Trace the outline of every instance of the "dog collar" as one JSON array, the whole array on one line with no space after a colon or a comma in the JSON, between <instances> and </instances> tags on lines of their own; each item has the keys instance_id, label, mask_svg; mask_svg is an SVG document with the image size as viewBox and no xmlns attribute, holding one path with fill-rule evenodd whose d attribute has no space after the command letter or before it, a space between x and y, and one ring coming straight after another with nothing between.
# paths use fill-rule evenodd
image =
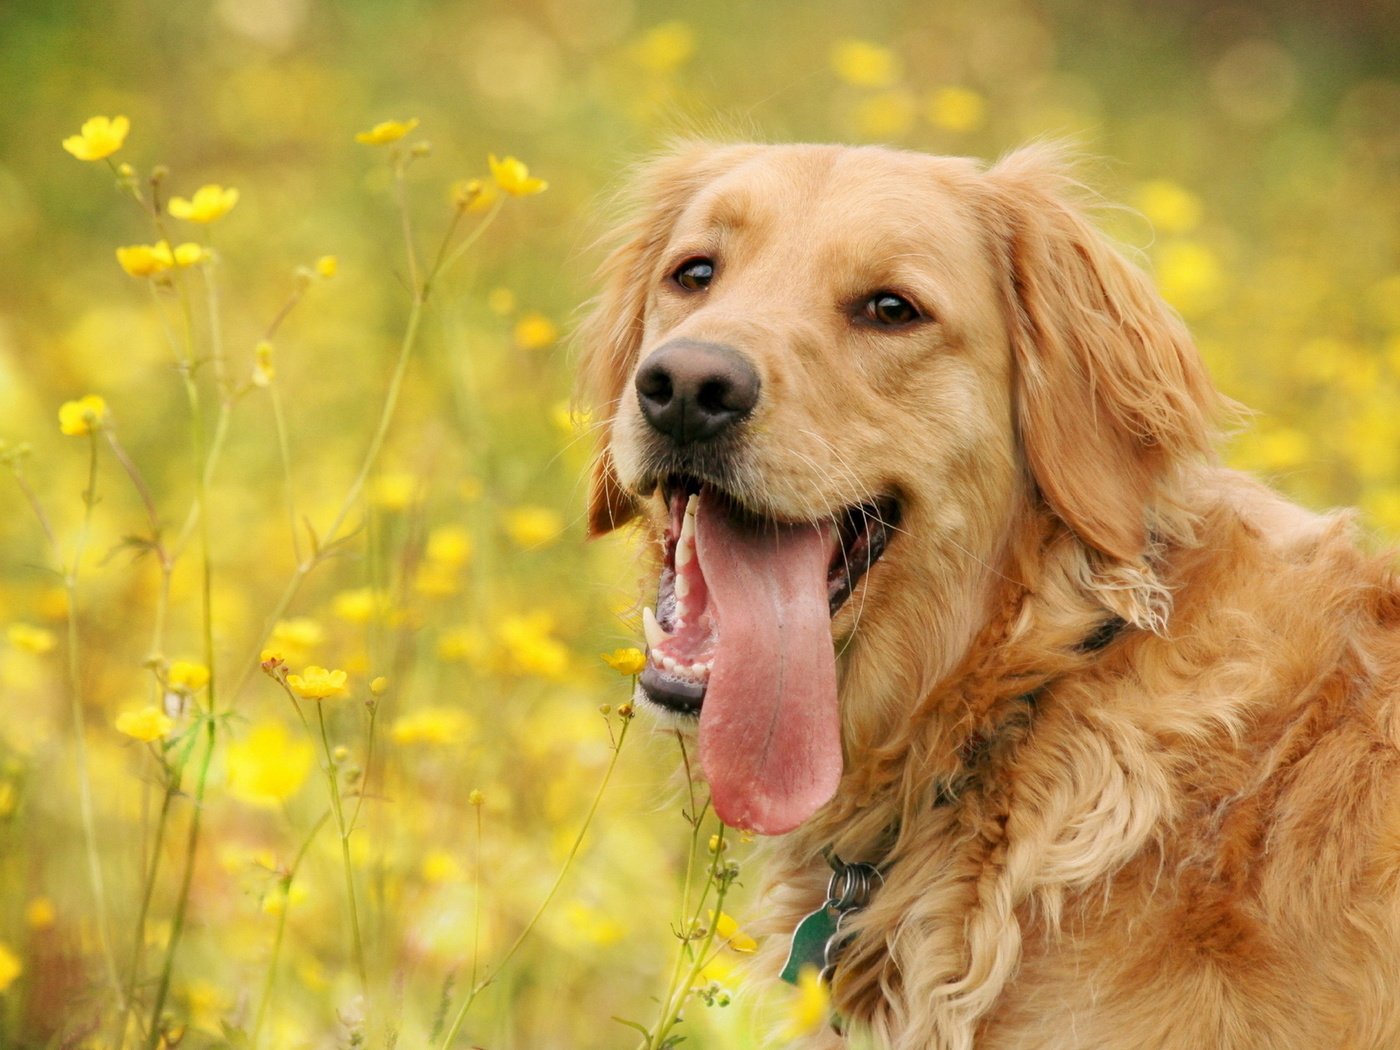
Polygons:
<instances>
[{"instance_id":1,"label":"dog collar","mask_svg":"<svg viewBox=\"0 0 1400 1050\"><path fill-rule=\"evenodd\" d=\"M800 921L793 932L787 960L780 974L781 980L796 985L803 970L816 969L823 983L828 983L840 952L850 936L841 930L846 919L866 906L876 887L884 881L875 865L862 862L847 864L834 854L827 854L827 860L833 873L829 881L824 903Z\"/></svg>"}]
</instances>

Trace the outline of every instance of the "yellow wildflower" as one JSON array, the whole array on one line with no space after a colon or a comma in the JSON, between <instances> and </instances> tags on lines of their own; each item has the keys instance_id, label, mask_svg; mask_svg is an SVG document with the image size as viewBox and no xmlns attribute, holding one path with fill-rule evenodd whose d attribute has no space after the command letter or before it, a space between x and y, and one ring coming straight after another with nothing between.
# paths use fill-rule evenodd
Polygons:
<instances>
[{"instance_id":1,"label":"yellow wildflower","mask_svg":"<svg viewBox=\"0 0 1400 1050\"><path fill-rule=\"evenodd\" d=\"M414 475L404 472L384 473L375 480L371 488L371 498L374 504L382 509L398 511L406 510L417 498L419 493L419 483Z\"/></svg>"},{"instance_id":2,"label":"yellow wildflower","mask_svg":"<svg viewBox=\"0 0 1400 1050\"><path fill-rule=\"evenodd\" d=\"M18 801L16 788L13 782L6 780L0 780L0 818L8 817L14 813Z\"/></svg>"},{"instance_id":3,"label":"yellow wildflower","mask_svg":"<svg viewBox=\"0 0 1400 1050\"><path fill-rule=\"evenodd\" d=\"M171 688L192 693L204 687L210 679L210 671L205 665L190 661L174 661L167 672L167 683Z\"/></svg>"},{"instance_id":4,"label":"yellow wildflower","mask_svg":"<svg viewBox=\"0 0 1400 1050\"><path fill-rule=\"evenodd\" d=\"M748 954L755 952L758 946L754 939L740 930L736 921L726 913L720 912L717 917L714 912L710 911L710 918L718 938L726 943L728 947L739 953Z\"/></svg>"},{"instance_id":5,"label":"yellow wildflower","mask_svg":"<svg viewBox=\"0 0 1400 1050\"><path fill-rule=\"evenodd\" d=\"M333 599L333 611L337 617L350 623L363 624L373 620L379 607L380 601L374 589L366 587L339 592Z\"/></svg>"},{"instance_id":6,"label":"yellow wildflower","mask_svg":"<svg viewBox=\"0 0 1400 1050\"><path fill-rule=\"evenodd\" d=\"M826 985L822 982L818 968L810 965L802 968L798 976L797 997L791 1004L785 1034L786 1038L796 1038L818 1032L827 1022L830 1006L830 998Z\"/></svg>"},{"instance_id":7,"label":"yellow wildflower","mask_svg":"<svg viewBox=\"0 0 1400 1050\"><path fill-rule=\"evenodd\" d=\"M522 549L532 549L550 545L559 539L565 528L564 519L558 512L550 508L535 506L524 506L511 509L506 513L504 523L506 532L514 543Z\"/></svg>"},{"instance_id":8,"label":"yellow wildflower","mask_svg":"<svg viewBox=\"0 0 1400 1050\"><path fill-rule=\"evenodd\" d=\"M317 701L344 696L348 693L347 683L347 673L343 670L328 670L316 665L306 667L301 675L287 675L287 684L300 698Z\"/></svg>"},{"instance_id":9,"label":"yellow wildflower","mask_svg":"<svg viewBox=\"0 0 1400 1050\"><path fill-rule=\"evenodd\" d=\"M479 789L472 789L468 796L468 800L469 804L475 807L481 807L485 801L485 794Z\"/></svg>"},{"instance_id":10,"label":"yellow wildflower","mask_svg":"<svg viewBox=\"0 0 1400 1050\"><path fill-rule=\"evenodd\" d=\"M479 630L470 626L459 626L443 630L439 637L437 649L438 658L445 662L467 663L476 666L484 665L490 641Z\"/></svg>"},{"instance_id":11,"label":"yellow wildflower","mask_svg":"<svg viewBox=\"0 0 1400 1050\"><path fill-rule=\"evenodd\" d=\"M272 644L284 653L304 653L323 642L325 635L324 628L314 619L307 617L296 617L291 619L279 621L273 627L271 638Z\"/></svg>"},{"instance_id":12,"label":"yellow wildflower","mask_svg":"<svg viewBox=\"0 0 1400 1050\"><path fill-rule=\"evenodd\" d=\"M332 255L323 255L316 260L315 267L316 271L323 279L329 279L335 276L338 271L338 260L336 256Z\"/></svg>"},{"instance_id":13,"label":"yellow wildflower","mask_svg":"<svg viewBox=\"0 0 1400 1050\"><path fill-rule=\"evenodd\" d=\"M174 726L174 721L159 708L154 705L148 705L144 708L122 712L115 720L115 727L121 733L136 740L148 743L162 738L167 735Z\"/></svg>"},{"instance_id":14,"label":"yellow wildflower","mask_svg":"<svg viewBox=\"0 0 1400 1050\"><path fill-rule=\"evenodd\" d=\"M898 80L901 73L899 59L888 49L867 41L856 39L839 40L831 49L831 65L837 76L848 84L863 88L887 88Z\"/></svg>"},{"instance_id":15,"label":"yellow wildflower","mask_svg":"<svg viewBox=\"0 0 1400 1050\"><path fill-rule=\"evenodd\" d=\"M1163 244L1157 254L1158 289L1166 300L1188 318L1200 315L1218 302L1225 279L1222 265L1214 252L1204 245L1194 241L1178 240Z\"/></svg>"},{"instance_id":16,"label":"yellow wildflower","mask_svg":"<svg viewBox=\"0 0 1400 1050\"><path fill-rule=\"evenodd\" d=\"M23 967L19 958L4 942L0 942L0 994L4 993L23 972Z\"/></svg>"},{"instance_id":17,"label":"yellow wildflower","mask_svg":"<svg viewBox=\"0 0 1400 1050\"><path fill-rule=\"evenodd\" d=\"M87 395L80 399L66 402L59 409L59 424L61 433L68 436L81 436L90 434L104 426L108 418L108 409L105 401L100 395Z\"/></svg>"},{"instance_id":18,"label":"yellow wildflower","mask_svg":"<svg viewBox=\"0 0 1400 1050\"><path fill-rule=\"evenodd\" d=\"M1154 227L1163 232L1173 234L1188 233L1199 225L1202 213L1202 204L1197 196L1179 185L1168 180L1152 180L1138 187L1136 205Z\"/></svg>"},{"instance_id":19,"label":"yellow wildflower","mask_svg":"<svg viewBox=\"0 0 1400 1050\"><path fill-rule=\"evenodd\" d=\"M428 560L419 565L414 576L413 585L416 592L426 597L433 598L447 597L456 594L460 588L457 567L447 563Z\"/></svg>"},{"instance_id":20,"label":"yellow wildflower","mask_svg":"<svg viewBox=\"0 0 1400 1050\"><path fill-rule=\"evenodd\" d=\"M78 135L67 137L62 142L63 149L82 161L93 161L103 159L118 151L122 146L130 128L129 118L122 116L114 117L96 116L84 122Z\"/></svg>"},{"instance_id":21,"label":"yellow wildflower","mask_svg":"<svg viewBox=\"0 0 1400 1050\"><path fill-rule=\"evenodd\" d=\"M528 166L511 155L500 160L493 154L488 156L488 163L493 177L498 187L509 195L523 197L540 193L548 188L548 183L538 178L529 176Z\"/></svg>"},{"instance_id":22,"label":"yellow wildflower","mask_svg":"<svg viewBox=\"0 0 1400 1050\"><path fill-rule=\"evenodd\" d=\"M280 881L263 897L261 907L265 915L280 916L286 908L303 903L309 895L306 885L302 882L294 882L288 885Z\"/></svg>"},{"instance_id":23,"label":"yellow wildflower","mask_svg":"<svg viewBox=\"0 0 1400 1050\"><path fill-rule=\"evenodd\" d=\"M260 340L254 348L254 363L252 381L254 385L265 388L270 385L276 374L275 364L273 358L275 348L269 340Z\"/></svg>"},{"instance_id":24,"label":"yellow wildflower","mask_svg":"<svg viewBox=\"0 0 1400 1050\"><path fill-rule=\"evenodd\" d=\"M56 923L56 909L51 899L45 896L39 896L30 900L26 906L25 913L26 924L33 930L43 930L51 928Z\"/></svg>"},{"instance_id":25,"label":"yellow wildflower","mask_svg":"<svg viewBox=\"0 0 1400 1050\"><path fill-rule=\"evenodd\" d=\"M424 856L421 866L422 877L426 882L433 883L459 882L463 880L465 874L461 866L451 854L443 850L431 850Z\"/></svg>"},{"instance_id":26,"label":"yellow wildflower","mask_svg":"<svg viewBox=\"0 0 1400 1050\"><path fill-rule=\"evenodd\" d=\"M298 791L311 770L313 762L313 748L309 741L291 738L282 722L268 721L253 726L245 739L233 741L227 748L228 791L234 797L248 804L275 808Z\"/></svg>"},{"instance_id":27,"label":"yellow wildflower","mask_svg":"<svg viewBox=\"0 0 1400 1050\"><path fill-rule=\"evenodd\" d=\"M420 122L418 118L412 118L406 121L385 121L377 124L367 131L360 132L355 135L355 140L363 144L380 145L391 143L401 139L417 127Z\"/></svg>"},{"instance_id":28,"label":"yellow wildflower","mask_svg":"<svg viewBox=\"0 0 1400 1050\"><path fill-rule=\"evenodd\" d=\"M56 635L49 630L22 623L16 623L9 627L6 633L8 642L16 648L37 655L42 655L54 649L57 643Z\"/></svg>"},{"instance_id":29,"label":"yellow wildflower","mask_svg":"<svg viewBox=\"0 0 1400 1050\"><path fill-rule=\"evenodd\" d=\"M869 139L884 140L897 139L908 133L917 118L917 104L912 94L908 90L896 88L882 91L863 97L853 112L854 129L861 136Z\"/></svg>"},{"instance_id":30,"label":"yellow wildflower","mask_svg":"<svg viewBox=\"0 0 1400 1050\"><path fill-rule=\"evenodd\" d=\"M172 197L168 204L168 213L174 217L202 224L209 224L225 216L238 203L239 191L235 188L225 188L216 184L209 184L199 188L190 199L179 197Z\"/></svg>"},{"instance_id":31,"label":"yellow wildflower","mask_svg":"<svg viewBox=\"0 0 1400 1050\"><path fill-rule=\"evenodd\" d=\"M472 730L472 724L466 713L456 708L435 706L420 709L396 719L391 728L392 740L401 745L425 744L430 745L445 745L458 742Z\"/></svg>"},{"instance_id":32,"label":"yellow wildflower","mask_svg":"<svg viewBox=\"0 0 1400 1050\"><path fill-rule=\"evenodd\" d=\"M496 632L505 649L507 669L515 673L555 679L563 677L568 670L569 658L567 647L552 635L553 618L548 612L537 612L525 615L504 617Z\"/></svg>"},{"instance_id":33,"label":"yellow wildflower","mask_svg":"<svg viewBox=\"0 0 1400 1050\"><path fill-rule=\"evenodd\" d=\"M149 277L163 272L173 267L177 263L170 246L165 240L152 245L133 245L116 248L116 256L119 264L126 273L133 277Z\"/></svg>"},{"instance_id":34,"label":"yellow wildflower","mask_svg":"<svg viewBox=\"0 0 1400 1050\"><path fill-rule=\"evenodd\" d=\"M635 647L618 648L610 653L600 654L602 660L621 675L626 676L633 676L640 673L646 667L646 656L641 650Z\"/></svg>"},{"instance_id":35,"label":"yellow wildflower","mask_svg":"<svg viewBox=\"0 0 1400 1050\"><path fill-rule=\"evenodd\" d=\"M455 182L450 190L453 203L456 207L466 212L479 213L488 210L496 201L499 195L496 187L478 178L472 178Z\"/></svg>"},{"instance_id":36,"label":"yellow wildflower","mask_svg":"<svg viewBox=\"0 0 1400 1050\"><path fill-rule=\"evenodd\" d=\"M516 323L513 334L515 345L522 350L530 351L543 349L552 345L557 341L559 334L557 326L547 317L538 313L529 313L522 316Z\"/></svg>"},{"instance_id":37,"label":"yellow wildflower","mask_svg":"<svg viewBox=\"0 0 1400 1050\"><path fill-rule=\"evenodd\" d=\"M427 542L426 554L430 561L455 567L465 564L470 558L472 551L471 535L464 527L457 525L443 525L431 530Z\"/></svg>"},{"instance_id":38,"label":"yellow wildflower","mask_svg":"<svg viewBox=\"0 0 1400 1050\"><path fill-rule=\"evenodd\" d=\"M388 690L390 684L388 678L384 676L376 676L370 683L369 687L372 694L376 697L384 695Z\"/></svg>"},{"instance_id":39,"label":"yellow wildflower","mask_svg":"<svg viewBox=\"0 0 1400 1050\"><path fill-rule=\"evenodd\" d=\"M629 49L632 59L651 72L658 74L670 73L681 67L693 56L695 49L695 33L690 25L681 21L669 21L652 27L645 31Z\"/></svg>"},{"instance_id":40,"label":"yellow wildflower","mask_svg":"<svg viewBox=\"0 0 1400 1050\"><path fill-rule=\"evenodd\" d=\"M937 90L928 97L925 114L932 124L945 130L960 133L974 130L983 124L986 114L986 102L980 94L970 89L956 86L948 86Z\"/></svg>"}]
</instances>

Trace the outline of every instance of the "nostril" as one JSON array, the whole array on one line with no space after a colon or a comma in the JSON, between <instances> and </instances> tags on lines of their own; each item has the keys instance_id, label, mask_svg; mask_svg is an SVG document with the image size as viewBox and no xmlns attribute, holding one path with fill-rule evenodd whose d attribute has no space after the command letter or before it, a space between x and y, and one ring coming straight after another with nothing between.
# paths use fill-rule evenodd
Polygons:
<instances>
[{"instance_id":1,"label":"nostril","mask_svg":"<svg viewBox=\"0 0 1400 1050\"><path fill-rule=\"evenodd\" d=\"M681 445L713 439L747 416L757 404L760 380L752 364L734 349L721 344L676 340L658 349L643 363L634 380L640 409L651 427Z\"/></svg>"}]
</instances>

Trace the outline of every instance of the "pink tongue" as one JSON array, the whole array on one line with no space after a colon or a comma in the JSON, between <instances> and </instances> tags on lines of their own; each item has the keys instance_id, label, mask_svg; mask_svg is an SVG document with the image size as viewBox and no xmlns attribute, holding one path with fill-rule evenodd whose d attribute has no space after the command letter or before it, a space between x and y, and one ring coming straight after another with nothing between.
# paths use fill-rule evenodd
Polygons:
<instances>
[{"instance_id":1,"label":"pink tongue","mask_svg":"<svg viewBox=\"0 0 1400 1050\"><path fill-rule=\"evenodd\" d=\"M696 551L708 591L708 608L716 623L719 644L706 687L699 727L700 757L716 812L727 825L777 835L796 828L834 795L842 772L835 668L827 589L830 543L817 526L764 526L761 531L734 527L724 506L706 491L701 494L696 526Z\"/></svg>"}]
</instances>

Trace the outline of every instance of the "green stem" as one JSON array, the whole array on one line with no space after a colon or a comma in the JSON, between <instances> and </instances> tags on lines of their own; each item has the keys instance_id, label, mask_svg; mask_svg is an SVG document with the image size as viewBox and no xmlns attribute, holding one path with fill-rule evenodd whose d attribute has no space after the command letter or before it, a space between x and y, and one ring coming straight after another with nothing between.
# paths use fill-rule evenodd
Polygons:
<instances>
[{"instance_id":1,"label":"green stem","mask_svg":"<svg viewBox=\"0 0 1400 1050\"><path fill-rule=\"evenodd\" d=\"M63 573L67 603L67 663L69 699L73 722L80 814L83 828L89 878L95 904L98 937L109 981L117 998L118 1007L122 1007L124 994L109 936L103 872L97 840L96 823L87 753L82 683L79 654L80 638L78 603L78 575L90 536L93 509L96 502L98 448L96 432L89 432L88 482L83 495L84 512L70 567Z\"/></svg>"},{"instance_id":2,"label":"green stem","mask_svg":"<svg viewBox=\"0 0 1400 1050\"><path fill-rule=\"evenodd\" d=\"M469 1010L476 998L506 966L531 934L558 891L578 852L597 811L617 764L630 724L630 716L623 724L601 782L569 851L553 883L530 920L495 966L494 972L478 981L474 980L466 998L459 1008L441 1044L441 1050L448 1050L459 1032Z\"/></svg>"},{"instance_id":3,"label":"green stem","mask_svg":"<svg viewBox=\"0 0 1400 1050\"><path fill-rule=\"evenodd\" d=\"M280 880L283 897L273 947L249 1045L249 1050L256 1050L274 988L279 957L284 938L287 916L290 905L290 890L297 872L312 842L330 818L332 812L328 809L316 823L306 837L284 878Z\"/></svg>"},{"instance_id":4,"label":"green stem","mask_svg":"<svg viewBox=\"0 0 1400 1050\"><path fill-rule=\"evenodd\" d=\"M317 702L316 707L322 744L327 764L326 769L330 790L332 805L339 831L346 889L350 915L354 956L362 991L368 991L367 971L359 922L353 867L349 847L350 829L345 820L339 785L338 765L334 759L325 722L323 702Z\"/></svg>"}]
</instances>

